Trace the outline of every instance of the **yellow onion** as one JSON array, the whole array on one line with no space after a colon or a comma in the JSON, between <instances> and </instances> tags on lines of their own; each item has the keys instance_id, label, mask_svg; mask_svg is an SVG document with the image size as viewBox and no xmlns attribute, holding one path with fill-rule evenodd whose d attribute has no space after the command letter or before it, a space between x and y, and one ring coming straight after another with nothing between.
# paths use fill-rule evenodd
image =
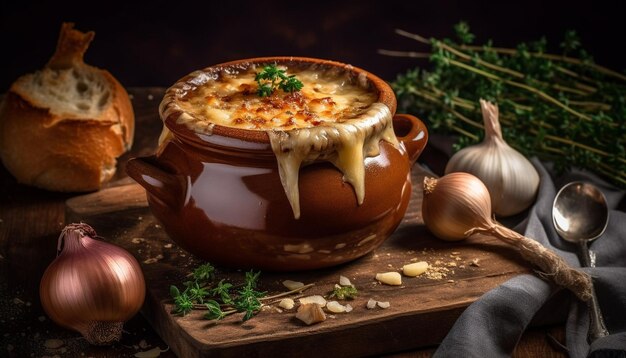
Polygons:
<instances>
[{"instance_id":1,"label":"yellow onion","mask_svg":"<svg viewBox=\"0 0 626 358\"><path fill-rule=\"evenodd\" d=\"M489 224L491 213L491 203L488 190L481 180L471 174L459 172L449 174L439 179L425 177L424 182L424 197L422 205L422 212L425 224L431 232L441 239L449 241L461 240L466 238L466 232L472 228ZM431 217L437 217L437 220L430 220Z\"/></svg>"},{"instance_id":2,"label":"yellow onion","mask_svg":"<svg viewBox=\"0 0 626 358\"><path fill-rule=\"evenodd\" d=\"M559 256L541 244L499 224L492 216L489 192L481 180L471 174L462 172L448 174L438 179L426 177L424 181L424 195L422 205L422 216L425 224L432 233L439 238L450 241L462 240L476 234L481 234L497 238L517 249L524 259L538 267L542 278L551 279L554 283L569 289L585 302L591 298L591 279L588 274L573 268Z\"/></svg>"},{"instance_id":3,"label":"yellow onion","mask_svg":"<svg viewBox=\"0 0 626 358\"><path fill-rule=\"evenodd\" d=\"M120 247L96 239L96 232L88 224L69 224L62 232L58 241L57 257L45 271L40 284L40 299L46 314L59 325L77 331L83 335L89 343L96 345L106 345L117 341L121 338L123 323L136 314L142 305L145 297L145 281L139 264L132 255Z\"/></svg>"}]
</instances>

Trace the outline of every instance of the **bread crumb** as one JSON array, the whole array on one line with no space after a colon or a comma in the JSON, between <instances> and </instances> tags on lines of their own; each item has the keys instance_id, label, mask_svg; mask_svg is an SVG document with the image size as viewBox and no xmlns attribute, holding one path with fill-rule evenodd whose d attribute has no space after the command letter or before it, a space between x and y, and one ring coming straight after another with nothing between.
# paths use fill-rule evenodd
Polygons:
<instances>
[{"instance_id":1,"label":"bread crumb","mask_svg":"<svg viewBox=\"0 0 626 358\"><path fill-rule=\"evenodd\" d=\"M157 262L162 259L163 259L163 255L160 254L153 258L149 258L143 261L144 264L152 264Z\"/></svg>"},{"instance_id":2,"label":"bread crumb","mask_svg":"<svg viewBox=\"0 0 626 358\"><path fill-rule=\"evenodd\" d=\"M56 349L61 348L64 344L64 342L62 340L58 339L48 339L44 342L44 346L48 349Z\"/></svg>"},{"instance_id":3,"label":"bread crumb","mask_svg":"<svg viewBox=\"0 0 626 358\"><path fill-rule=\"evenodd\" d=\"M453 283L456 281L452 280L447 280L447 283Z\"/></svg>"},{"instance_id":4,"label":"bread crumb","mask_svg":"<svg viewBox=\"0 0 626 358\"><path fill-rule=\"evenodd\" d=\"M474 259L470 262L470 266L480 267L479 261L480 260L476 258Z\"/></svg>"},{"instance_id":5,"label":"bread crumb","mask_svg":"<svg viewBox=\"0 0 626 358\"><path fill-rule=\"evenodd\" d=\"M448 268L441 266L433 265L429 265L428 269L427 270L424 274L426 278L433 280L440 280L446 277L449 270ZM439 264L441 264L440 260L435 262L439 262Z\"/></svg>"}]
</instances>

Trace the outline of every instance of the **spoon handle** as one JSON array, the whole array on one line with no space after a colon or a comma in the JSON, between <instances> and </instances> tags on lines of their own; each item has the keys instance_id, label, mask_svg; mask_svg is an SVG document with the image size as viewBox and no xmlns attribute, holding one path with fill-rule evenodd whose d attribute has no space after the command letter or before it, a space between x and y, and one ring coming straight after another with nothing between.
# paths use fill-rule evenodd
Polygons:
<instances>
[{"instance_id":1,"label":"spoon handle","mask_svg":"<svg viewBox=\"0 0 626 358\"><path fill-rule=\"evenodd\" d=\"M588 303L590 322L588 336L588 340L590 343L599 338L604 337L609 335L609 333L605 326L600 308L597 299L594 287L593 286L593 279L592 277L591 299ZM588 245L586 241L581 241L580 244L581 262L584 267L590 267L591 261L589 253Z\"/></svg>"},{"instance_id":2,"label":"spoon handle","mask_svg":"<svg viewBox=\"0 0 626 358\"><path fill-rule=\"evenodd\" d=\"M588 303L590 315L590 323L588 335L588 340L590 343L598 339L609 335L609 333L605 326L603 319L597 300L594 288L592 286L592 295L591 299Z\"/></svg>"},{"instance_id":3,"label":"spoon handle","mask_svg":"<svg viewBox=\"0 0 626 358\"><path fill-rule=\"evenodd\" d=\"M580 254L580 258L582 266L585 267L591 267L591 259L587 241L582 239L579 243Z\"/></svg>"}]
</instances>

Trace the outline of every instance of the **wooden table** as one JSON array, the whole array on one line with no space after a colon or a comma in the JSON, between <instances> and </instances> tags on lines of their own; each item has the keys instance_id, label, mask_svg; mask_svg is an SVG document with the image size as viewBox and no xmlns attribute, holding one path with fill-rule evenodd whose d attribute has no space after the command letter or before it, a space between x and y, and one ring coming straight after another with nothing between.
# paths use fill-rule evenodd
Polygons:
<instances>
[{"instance_id":1,"label":"wooden table","mask_svg":"<svg viewBox=\"0 0 626 358\"><path fill-rule=\"evenodd\" d=\"M0 175L0 356L7 354L14 357L51 355L76 356L83 353L87 356L131 356L137 352L158 346L164 349L167 345L142 316L138 315L126 324L122 341L110 347L91 347L77 334L58 327L45 316L38 300L38 285L43 271L54 258L57 238L66 221L66 201L80 194L53 193L18 184L2 166ZM163 92L163 88L138 88L130 90L136 115L136 136L133 150L119 159L120 167L131 157L151 154L154 150L160 129L157 112L158 104ZM564 340L564 331L562 325L530 329L524 336L516 349L515 356L524 357L559 357L564 355L553 342ZM436 171L440 170L446 159L445 155L430 146L420 159ZM386 352L395 357L415 357L430 356L436 347L431 346L408 352ZM124 184L125 172L119 169L112 185ZM445 325L451 325L455 317L463 311L461 306ZM176 356L170 351L160 356ZM63 343L60 347L52 348L55 343Z\"/></svg>"}]
</instances>

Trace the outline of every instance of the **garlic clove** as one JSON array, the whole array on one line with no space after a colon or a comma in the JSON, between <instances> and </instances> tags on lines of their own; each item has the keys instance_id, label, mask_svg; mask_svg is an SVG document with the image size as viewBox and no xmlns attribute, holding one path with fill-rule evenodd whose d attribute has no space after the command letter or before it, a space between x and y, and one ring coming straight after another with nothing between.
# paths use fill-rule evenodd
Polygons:
<instances>
[{"instance_id":1,"label":"garlic clove","mask_svg":"<svg viewBox=\"0 0 626 358\"><path fill-rule=\"evenodd\" d=\"M346 277L344 276L340 276L339 281L339 285L344 286L352 286L352 284L350 280Z\"/></svg>"},{"instance_id":2,"label":"garlic clove","mask_svg":"<svg viewBox=\"0 0 626 358\"><path fill-rule=\"evenodd\" d=\"M294 300L289 298L284 298L286 299L282 299L279 303L278 306L284 309L285 309L289 310L293 308L295 304Z\"/></svg>"},{"instance_id":3,"label":"garlic clove","mask_svg":"<svg viewBox=\"0 0 626 358\"><path fill-rule=\"evenodd\" d=\"M376 276L376 280L380 281L382 283L389 285L394 285L398 286L402 284L402 280L401 275L397 272L387 272L385 273L377 273Z\"/></svg>"},{"instance_id":4,"label":"garlic clove","mask_svg":"<svg viewBox=\"0 0 626 358\"><path fill-rule=\"evenodd\" d=\"M304 283L290 280L286 280L281 283L285 286L285 287L291 291L296 290L304 286Z\"/></svg>"},{"instance_id":5,"label":"garlic clove","mask_svg":"<svg viewBox=\"0 0 626 358\"><path fill-rule=\"evenodd\" d=\"M422 274L423 273L428 269L428 263L424 261L420 261L415 263L404 265L402 269L404 275L410 277L415 277Z\"/></svg>"},{"instance_id":6,"label":"garlic clove","mask_svg":"<svg viewBox=\"0 0 626 358\"><path fill-rule=\"evenodd\" d=\"M298 309L296 314L296 318L308 325L310 325L321 322L326 320L326 316L322 309L321 309L320 305L313 303L308 304L302 304Z\"/></svg>"},{"instance_id":7,"label":"garlic clove","mask_svg":"<svg viewBox=\"0 0 626 358\"><path fill-rule=\"evenodd\" d=\"M377 301L378 308L379 307L383 309L386 309L390 307L390 303L387 301L385 302Z\"/></svg>"},{"instance_id":8,"label":"garlic clove","mask_svg":"<svg viewBox=\"0 0 626 358\"><path fill-rule=\"evenodd\" d=\"M367 309L374 309L376 307L377 303L377 301L370 298L367 303L366 305Z\"/></svg>"},{"instance_id":9,"label":"garlic clove","mask_svg":"<svg viewBox=\"0 0 626 358\"><path fill-rule=\"evenodd\" d=\"M329 301L326 306L326 307L330 312L335 313L341 313L346 312L346 306L343 305L336 301Z\"/></svg>"},{"instance_id":10,"label":"garlic clove","mask_svg":"<svg viewBox=\"0 0 626 358\"><path fill-rule=\"evenodd\" d=\"M305 297L299 299L300 304L304 305L305 304L316 304L322 307L326 306L327 302L325 298L320 295L314 295Z\"/></svg>"}]
</instances>

